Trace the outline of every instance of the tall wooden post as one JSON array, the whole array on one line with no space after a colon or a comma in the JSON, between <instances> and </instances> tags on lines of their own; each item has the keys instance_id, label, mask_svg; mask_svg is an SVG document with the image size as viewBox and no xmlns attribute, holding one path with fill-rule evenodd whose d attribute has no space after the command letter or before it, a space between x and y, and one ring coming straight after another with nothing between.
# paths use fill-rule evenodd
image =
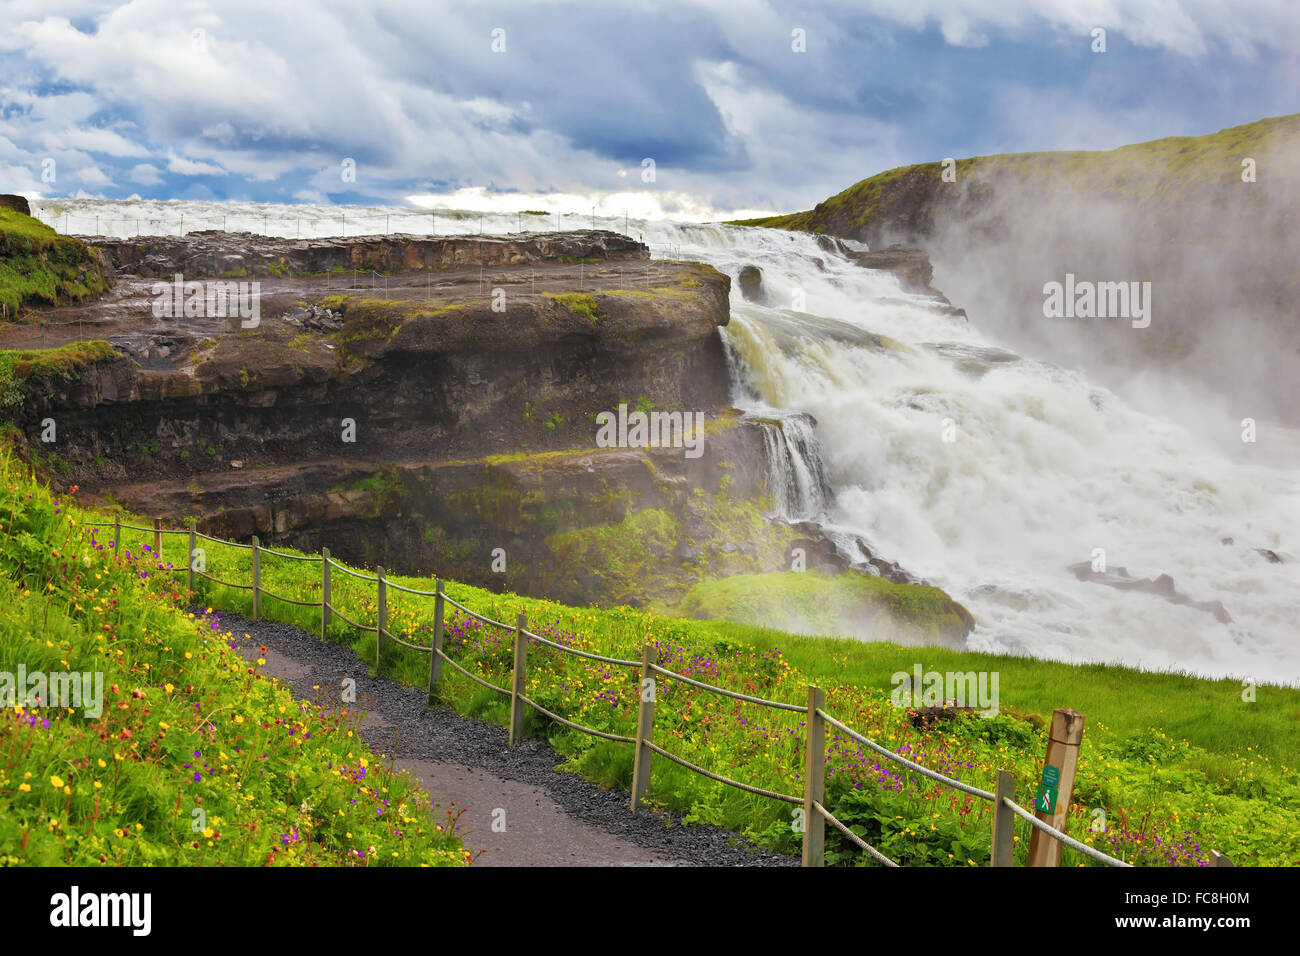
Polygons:
<instances>
[{"instance_id":1,"label":"tall wooden post","mask_svg":"<svg viewBox=\"0 0 1300 956\"><path fill-rule=\"evenodd\" d=\"M435 616L432 644L427 701L430 705L434 704L438 698L442 664L441 656L444 634L444 611L445 605L443 591L443 581L439 578L436 583L434 612Z\"/></svg>"},{"instance_id":2,"label":"tall wooden post","mask_svg":"<svg viewBox=\"0 0 1300 956\"><path fill-rule=\"evenodd\" d=\"M328 547L322 547L321 551L322 559L322 611L320 636L322 640L326 640L331 616L331 600L330 553Z\"/></svg>"},{"instance_id":3,"label":"tall wooden post","mask_svg":"<svg viewBox=\"0 0 1300 956\"><path fill-rule=\"evenodd\" d=\"M162 550L162 533L163 519L157 516L154 520L154 549L155 557L161 566Z\"/></svg>"},{"instance_id":4,"label":"tall wooden post","mask_svg":"<svg viewBox=\"0 0 1300 956\"><path fill-rule=\"evenodd\" d=\"M1015 801L1015 777L1005 770L998 770L996 800L993 817L993 837L990 867L1014 867L1014 824L1015 816L1012 810L1003 803L1004 799Z\"/></svg>"},{"instance_id":5,"label":"tall wooden post","mask_svg":"<svg viewBox=\"0 0 1300 956\"><path fill-rule=\"evenodd\" d=\"M639 700L631 799L631 811L635 813L649 788L651 777L651 764L653 752L646 744L653 741L657 682L654 677L652 668L657 662L657 650L653 644L647 642L643 648L638 696Z\"/></svg>"},{"instance_id":6,"label":"tall wooden post","mask_svg":"<svg viewBox=\"0 0 1300 956\"><path fill-rule=\"evenodd\" d=\"M113 545L115 553L120 553L121 523L120 515L114 515L114 534Z\"/></svg>"},{"instance_id":7,"label":"tall wooden post","mask_svg":"<svg viewBox=\"0 0 1300 956\"><path fill-rule=\"evenodd\" d=\"M381 669L384 636L387 623L386 587L384 567L378 567L376 572L377 576L377 600L376 655L376 674Z\"/></svg>"},{"instance_id":8,"label":"tall wooden post","mask_svg":"<svg viewBox=\"0 0 1300 956\"><path fill-rule=\"evenodd\" d=\"M261 620L261 587L260 544L259 539L255 534L252 538L251 552L252 556L252 620Z\"/></svg>"},{"instance_id":9,"label":"tall wooden post","mask_svg":"<svg viewBox=\"0 0 1300 956\"><path fill-rule=\"evenodd\" d=\"M187 592L192 596L195 590L195 575L194 564L197 550L196 529L196 519L192 517L188 519Z\"/></svg>"},{"instance_id":10,"label":"tall wooden post","mask_svg":"<svg viewBox=\"0 0 1300 956\"><path fill-rule=\"evenodd\" d=\"M524 633L526 626L526 615L521 611L518 616L515 630L514 661L511 695L511 706L508 745L513 746L515 742L521 738L525 704L521 699L525 694L527 639Z\"/></svg>"},{"instance_id":11,"label":"tall wooden post","mask_svg":"<svg viewBox=\"0 0 1300 956\"><path fill-rule=\"evenodd\" d=\"M1034 810L1038 819L1065 833L1076 767L1085 721L1084 715L1068 708L1054 710L1044 767L1035 793ZM1062 844L1057 840L1035 828L1031 837L1028 866L1058 866Z\"/></svg>"},{"instance_id":12,"label":"tall wooden post","mask_svg":"<svg viewBox=\"0 0 1300 956\"><path fill-rule=\"evenodd\" d=\"M804 825L802 852L802 865L806 867L824 867L825 818L813 805L815 802L824 806L825 794L825 722L818 712L825 707L824 692L819 688L809 685L808 690L808 706L806 722L805 782L803 807Z\"/></svg>"}]
</instances>

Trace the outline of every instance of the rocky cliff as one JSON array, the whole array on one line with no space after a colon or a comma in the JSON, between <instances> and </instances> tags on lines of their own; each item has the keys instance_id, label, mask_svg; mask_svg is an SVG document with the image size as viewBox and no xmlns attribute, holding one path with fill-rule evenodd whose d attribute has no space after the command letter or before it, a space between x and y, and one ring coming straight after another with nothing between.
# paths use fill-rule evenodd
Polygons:
<instances>
[{"instance_id":1,"label":"rocky cliff","mask_svg":"<svg viewBox=\"0 0 1300 956\"><path fill-rule=\"evenodd\" d=\"M29 457L58 483L173 523L192 516L209 535L315 549L325 546L345 560L540 595L574 603L630 604L671 611L700 581L791 569L795 547L812 555L810 566L835 575L846 566L817 557L828 546L815 532L765 519L773 506L762 424L729 407L730 379L718 330L729 321L729 279L699 263L650 261L644 245L609 232L509 237L367 237L300 242L221 233L90 242L118 274L115 291L98 303L52 307L42 312L42 336L61 348L15 352L4 404ZM668 432L611 448L602 414L660 421ZM944 612L918 626L955 642L969 629L969 618ZM899 269L928 288L928 262L889 253L875 267ZM0 326L0 345L30 344L31 326ZM696 441L672 429L673 419L698 423ZM898 566L882 563L876 572L910 581Z\"/></svg>"}]
</instances>

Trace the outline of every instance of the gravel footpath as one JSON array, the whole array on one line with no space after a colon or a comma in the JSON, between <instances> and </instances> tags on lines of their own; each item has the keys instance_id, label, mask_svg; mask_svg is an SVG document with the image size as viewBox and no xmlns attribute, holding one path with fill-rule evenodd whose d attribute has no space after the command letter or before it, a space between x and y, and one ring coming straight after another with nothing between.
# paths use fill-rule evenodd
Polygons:
<instances>
[{"instance_id":1,"label":"gravel footpath","mask_svg":"<svg viewBox=\"0 0 1300 956\"><path fill-rule=\"evenodd\" d=\"M700 825L681 826L677 815L648 811L630 814L625 790L605 790L575 774L554 770L562 759L543 741L526 738L510 749L504 727L461 717L444 708L427 708L424 690L370 675L369 668L348 648L325 641L297 627L274 621L254 621L224 612L220 616L222 627L235 633L243 656L254 659L266 645L264 673L287 683L297 697L310 700L320 696L312 687L337 688L346 676L356 680L357 701L369 709L361 726L366 741L379 753L396 756L396 767L411 770L437 806L463 810L458 829L466 847L477 854L474 865L537 866L798 866L799 860L759 849L725 828Z\"/></svg>"}]
</instances>

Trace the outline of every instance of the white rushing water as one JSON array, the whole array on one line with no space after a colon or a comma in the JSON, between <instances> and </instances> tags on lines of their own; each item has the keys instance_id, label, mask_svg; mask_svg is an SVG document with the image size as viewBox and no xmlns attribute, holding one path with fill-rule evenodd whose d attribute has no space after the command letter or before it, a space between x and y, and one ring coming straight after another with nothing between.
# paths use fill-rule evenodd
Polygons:
<instances>
[{"instance_id":1,"label":"white rushing water","mask_svg":"<svg viewBox=\"0 0 1300 956\"><path fill-rule=\"evenodd\" d=\"M834 529L863 535L882 556L943 588L970 609L979 624L967 641L971 648L1074 661L1098 661L1290 683L1300 682L1300 480L1294 455L1235 453L1126 401L1075 371L1005 352L980 332L979 303L956 303L971 312L970 324L934 309L930 300L905 293L888 273L864 269L806 235L758 229L629 220L626 231L650 244L654 255L704 261L733 277L732 319L724 334L735 371L735 402L757 414L786 419L782 438L789 448L809 442L793 412L812 414L830 496L798 469L817 448L799 447L786 463L793 494L777 508L790 517L819 517ZM114 234L177 232L178 220L263 232L284 236L339 235L344 214L347 234L430 230L432 216L406 209L236 203L58 200L35 204L33 211L61 229L66 214L72 232L91 232L92 218ZM1179 594L1194 602L1221 602L1232 620L1153 594L1079 580L1068 568L1092 562L1099 547L1111 572L1123 566L1136 579L1171 575ZM744 265L760 267L769 305L743 302L736 279ZM438 211L437 232L479 232L480 216ZM486 215L480 228L489 233L514 232L522 221L515 216ZM587 228L591 217L533 218L533 228ZM1274 429L1271 448L1300 449L1300 436ZM624 231L623 218L596 218L596 226ZM1255 549L1273 549L1286 560L1272 564ZM152 218L172 226L134 225Z\"/></svg>"}]
</instances>

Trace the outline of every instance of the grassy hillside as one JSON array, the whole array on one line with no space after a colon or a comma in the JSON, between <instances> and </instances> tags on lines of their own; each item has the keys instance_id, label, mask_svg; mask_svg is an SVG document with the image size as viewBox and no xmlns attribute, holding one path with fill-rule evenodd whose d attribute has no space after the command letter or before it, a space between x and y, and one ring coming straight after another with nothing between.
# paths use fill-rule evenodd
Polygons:
<instances>
[{"instance_id":1,"label":"grassy hillside","mask_svg":"<svg viewBox=\"0 0 1300 956\"><path fill-rule=\"evenodd\" d=\"M1300 690L1261 685L1248 703L1238 683L1101 666L1079 666L892 643L797 637L744 624L667 618L627 608L585 609L448 583L448 595L497 621L511 622L524 610L534 630L559 644L635 660L646 641L656 646L664 667L754 695L803 704L809 682L825 689L830 711L881 744L983 788L992 788L999 768L1015 773L1025 802L1045 752L1044 722L1055 707L1071 706L1088 717L1069 830L1078 837L1140 865L1204 865L1210 849L1225 851L1238 864L1300 864L1300 787L1294 770L1300 751L1294 728L1300 717ZM896 860L911 865L987 865L990 842L989 806L937 786L832 735L828 743L829 807ZM665 681L659 689L655 741L686 759L741 780L796 795L801 793L803 732L799 714L771 711ZM529 652L527 695L566 718L626 736L635 732L637 672L534 647ZM799 841L786 806L714 784L664 760L656 760L650 798L694 820L729 825L769 847L796 853ZM890 698L895 672L910 672L916 663L928 671L994 671L1000 675L1000 715L991 719L968 717L919 728ZM607 785L627 787L633 756L629 747L580 735L530 712L527 733L549 738L573 770ZM454 612L447 629L448 653L487 681L508 686L512 661L511 634ZM320 566L265 555L262 568L263 587L293 600L319 600ZM446 669L443 700L461 713L505 723L507 700ZM428 643L433 600L389 589L389 627L405 640ZM332 599L348 618L375 622L374 586L335 572ZM418 687L427 684L428 656L395 645L386 649L383 670ZM208 543L208 571L233 582L250 580L249 551ZM241 613L251 610L249 594L200 580L202 600ZM316 631L320 612L267 599L263 613ZM336 619L328 635L373 663L375 641ZM827 835L833 863L859 862L857 854L836 835ZM152 540L148 533L123 532L123 549L137 556ZM183 537L164 541L163 567L184 555ZM390 577L389 581L429 591L431 579ZM1066 850L1064 864L1079 865L1085 858ZM1018 829L1021 860L1028 842L1028 830Z\"/></svg>"},{"instance_id":2,"label":"grassy hillside","mask_svg":"<svg viewBox=\"0 0 1300 956\"><path fill-rule=\"evenodd\" d=\"M756 626L778 627L798 633L809 632L826 635L872 633L906 645L937 644L946 641L961 642L968 623L973 624L967 611L938 588L899 583L849 570L839 574L781 572L761 574L742 574L700 582L689 591L678 607L681 614L695 618L720 619ZM848 622L852 628L841 631Z\"/></svg>"},{"instance_id":3,"label":"grassy hillside","mask_svg":"<svg viewBox=\"0 0 1300 956\"><path fill-rule=\"evenodd\" d=\"M60 235L36 219L11 209L0 208L0 303L12 321L22 305L46 305L97 298L113 284L112 275L100 256L78 240Z\"/></svg>"},{"instance_id":4,"label":"grassy hillside","mask_svg":"<svg viewBox=\"0 0 1300 956\"><path fill-rule=\"evenodd\" d=\"M117 553L91 538L74 507L24 476L7 459L0 463L0 705L0 865L339 865L462 865L468 862L448 814L435 815L407 774L394 774L355 736L360 714L327 700L296 700L233 650L239 636L222 630L213 616L186 614L172 580L148 551L137 547ZM72 707L53 707L54 684L14 686L21 667L28 673L100 675L98 706L72 697ZM41 695L39 706L26 698L29 691Z\"/></svg>"},{"instance_id":5,"label":"grassy hillside","mask_svg":"<svg viewBox=\"0 0 1300 956\"><path fill-rule=\"evenodd\" d=\"M1134 144L1107 151L1054 151L987 155L955 161L956 184L942 181L943 163L933 162L895 168L864 179L807 211L734 223L824 233L878 244L886 237L916 242L933 234L938 208L946 204L966 204L973 212L993 197L947 187L974 182L1014 190L1064 184L1079 194L1125 202L1159 215L1204 197L1204 191L1241 184L1243 156L1256 158L1260 182L1281 178L1281 171L1270 167L1271 158L1293 156L1300 147L1300 113L1262 120L1199 137L1181 136Z\"/></svg>"}]
</instances>

